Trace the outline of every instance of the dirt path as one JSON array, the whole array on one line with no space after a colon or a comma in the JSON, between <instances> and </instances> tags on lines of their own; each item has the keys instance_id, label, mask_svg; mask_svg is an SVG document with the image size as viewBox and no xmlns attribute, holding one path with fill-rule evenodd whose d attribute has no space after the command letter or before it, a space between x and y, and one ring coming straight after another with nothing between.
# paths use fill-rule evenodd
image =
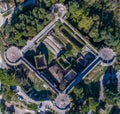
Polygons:
<instances>
[{"instance_id":1,"label":"dirt path","mask_svg":"<svg viewBox=\"0 0 120 114\"><path fill-rule=\"evenodd\" d=\"M102 75L100 79L100 91L99 102L100 100L104 101L104 92L103 79L104 75Z\"/></svg>"},{"instance_id":2,"label":"dirt path","mask_svg":"<svg viewBox=\"0 0 120 114\"><path fill-rule=\"evenodd\" d=\"M0 14L0 28L3 24L4 20L2 16Z\"/></svg>"}]
</instances>

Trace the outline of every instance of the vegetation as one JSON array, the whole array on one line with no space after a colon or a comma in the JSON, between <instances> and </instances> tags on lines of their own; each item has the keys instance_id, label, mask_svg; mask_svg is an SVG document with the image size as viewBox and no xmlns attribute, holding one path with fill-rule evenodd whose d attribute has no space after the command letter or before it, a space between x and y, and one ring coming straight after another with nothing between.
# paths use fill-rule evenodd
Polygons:
<instances>
[{"instance_id":1,"label":"vegetation","mask_svg":"<svg viewBox=\"0 0 120 114\"><path fill-rule=\"evenodd\" d=\"M117 14L115 13L116 11L111 10L111 6L110 2L105 1L107 0L95 2L90 2L90 0L81 2L79 1L75 1L73 2L72 0L68 2L67 1L68 7L68 11L69 9L67 16L69 21L73 21L72 22L83 34L92 38L94 42L99 42L103 41L105 45L115 47L113 46L118 46L119 42L119 26L117 25L118 23L118 19L116 19ZM117 2L115 5L117 6Z\"/></svg>"},{"instance_id":2,"label":"vegetation","mask_svg":"<svg viewBox=\"0 0 120 114\"><path fill-rule=\"evenodd\" d=\"M99 91L99 89L97 83L93 83L87 84L84 82L82 82L78 84L73 90L70 94L71 98L72 96L73 102L72 101L73 105L71 109L68 113L69 114L73 114L73 113L77 114L78 112L82 113L86 113L90 111L90 110L95 113L96 113L97 109L99 105L99 103L97 102Z\"/></svg>"},{"instance_id":3,"label":"vegetation","mask_svg":"<svg viewBox=\"0 0 120 114\"><path fill-rule=\"evenodd\" d=\"M11 11L7 11L3 16L5 17L9 15L10 13L11 15Z\"/></svg>"},{"instance_id":4,"label":"vegetation","mask_svg":"<svg viewBox=\"0 0 120 114\"><path fill-rule=\"evenodd\" d=\"M37 111L38 107L38 105L36 104L29 103L31 104L27 104L28 109L32 110Z\"/></svg>"},{"instance_id":5,"label":"vegetation","mask_svg":"<svg viewBox=\"0 0 120 114\"><path fill-rule=\"evenodd\" d=\"M26 42L26 40L31 39L33 37L47 25L53 18L53 16L49 14L49 10L45 9L42 4L37 3L35 7L34 8L32 7L28 9L26 9L20 13L18 13L14 14L11 20L11 24L7 24L9 25L5 26L5 30L0 32L2 35L7 37L6 40L7 44L14 44L18 46L24 46Z\"/></svg>"},{"instance_id":6,"label":"vegetation","mask_svg":"<svg viewBox=\"0 0 120 114\"><path fill-rule=\"evenodd\" d=\"M21 84L21 85L26 94L32 98L38 101L41 100L48 99L52 99L56 96L55 95L48 87L44 82L37 77L36 78L35 74L30 71L29 72L27 75L27 79L28 78L26 81L25 80L23 84Z\"/></svg>"},{"instance_id":7,"label":"vegetation","mask_svg":"<svg viewBox=\"0 0 120 114\"><path fill-rule=\"evenodd\" d=\"M60 38L56 41L60 40L58 41L61 42L62 46L63 44L65 48L65 56L69 57L70 56L75 54L75 55L79 52L81 52L81 49L84 45L83 41L80 41L82 40L77 37L78 36L75 37L74 33L69 27L65 25L60 23L61 22L57 22L55 27L54 30L56 37L56 38Z\"/></svg>"},{"instance_id":8,"label":"vegetation","mask_svg":"<svg viewBox=\"0 0 120 114\"><path fill-rule=\"evenodd\" d=\"M12 73L12 75L7 74L9 73L4 73L1 69L0 72L0 80L3 85L9 85L7 86L16 85L15 81L15 77Z\"/></svg>"},{"instance_id":9,"label":"vegetation","mask_svg":"<svg viewBox=\"0 0 120 114\"><path fill-rule=\"evenodd\" d=\"M99 75L101 75L101 76L106 73L110 73L111 71L111 67L105 67L102 69L100 69L100 66L96 66L98 67L97 69L95 68L84 80L84 82L79 83L73 90L70 94L73 100L73 106L69 112L69 114L74 113L80 112L82 113L89 112L90 110L95 113L102 113L101 110L103 110L107 113L113 112L112 111L116 112L120 110L119 109L120 97L117 89L118 89L116 81L117 80L115 76L113 78L111 77L108 79L109 83L105 82L104 83L104 94L105 100L103 101L99 101L100 85L100 81L99 83L100 77ZM98 70L101 70L101 73L99 73L100 71ZM113 107L117 107L118 108L115 108Z\"/></svg>"},{"instance_id":10,"label":"vegetation","mask_svg":"<svg viewBox=\"0 0 120 114\"><path fill-rule=\"evenodd\" d=\"M85 78L85 81L89 83L89 82L94 81L95 82L99 81L101 76L104 75L107 69L107 67L104 67L100 65L96 66Z\"/></svg>"},{"instance_id":11,"label":"vegetation","mask_svg":"<svg viewBox=\"0 0 120 114\"><path fill-rule=\"evenodd\" d=\"M57 61L60 66L65 70L69 68L70 68L71 64L70 66L70 63L62 56L58 58Z\"/></svg>"},{"instance_id":12,"label":"vegetation","mask_svg":"<svg viewBox=\"0 0 120 114\"><path fill-rule=\"evenodd\" d=\"M12 44L21 47L25 45L26 41L31 39L49 23L54 17L50 12L50 7L54 4L59 2L65 4L68 10L66 17L67 21L71 24L91 42L96 48L100 49L103 47L111 47L117 54L117 60L115 64L115 69L116 71L120 69L120 56L118 56L120 52L120 8L119 6L120 2L115 0L108 0L110 1L104 0L38 0L37 4L33 7L26 8L26 9L19 5L19 12L14 14L11 20L11 23L7 25L2 27L0 31L0 46L1 44L0 50L3 51L5 47L7 47ZM99 81L100 77L106 70L106 68L100 70L98 65L86 78L82 83L78 84L70 94L73 100L73 106L69 112L69 114L73 114L73 113L77 114L78 112L83 113L88 113L91 109L94 113L98 113L100 108L106 108L98 102L99 92ZM72 30L65 25L58 22L55 27L53 31L55 34L56 38L65 48L65 52L64 56L70 61L67 63L60 58L59 62L62 63L62 67L65 68L71 64L71 67L77 71L80 69L78 64L76 62L76 58L71 56L81 51L82 46L83 47L84 43L74 34ZM20 71L17 75L9 74L8 72L4 73L1 69L0 71L0 79L3 85L2 92L3 90L5 96L8 101L15 95L8 87L11 85L17 85L16 82L22 82L28 81L27 84L31 88L28 92L32 90L36 91L40 91L40 96L45 97L45 93L43 86L43 82L37 80L31 81L20 73ZM113 106L110 113L116 113L113 109L119 109L118 104L120 100L119 94L116 89L116 85L110 82L110 84L105 86L105 103ZM37 49L36 52L33 50L26 53L26 58L34 64L34 56L37 54L44 54L49 64L55 56L48 50L44 44L40 45ZM33 110L36 110L36 105L32 104L28 105L28 107ZM60 88L63 89L65 83L61 84ZM4 107L1 106L3 111ZM47 91L51 93L50 90Z\"/></svg>"}]
</instances>

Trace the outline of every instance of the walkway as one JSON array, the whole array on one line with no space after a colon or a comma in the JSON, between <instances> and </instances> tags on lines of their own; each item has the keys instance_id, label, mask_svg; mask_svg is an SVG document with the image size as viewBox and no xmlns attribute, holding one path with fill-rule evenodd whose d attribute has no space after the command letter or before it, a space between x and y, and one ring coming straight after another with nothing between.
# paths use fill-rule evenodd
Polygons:
<instances>
[{"instance_id":1,"label":"walkway","mask_svg":"<svg viewBox=\"0 0 120 114\"><path fill-rule=\"evenodd\" d=\"M104 101L104 92L103 79L104 75L102 75L100 79L100 92L99 101L102 101L100 100Z\"/></svg>"},{"instance_id":2,"label":"walkway","mask_svg":"<svg viewBox=\"0 0 120 114\"><path fill-rule=\"evenodd\" d=\"M9 106L14 105L15 112L13 113L16 114L28 114L26 113L32 114L36 114L36 112L35 111L22 108L19 108L15 106L14 102L9 102L11 103L5 102L5 104L7 107L11 107Z\"/></svg>"},{"instance_id":3,"label":"walkway","mask_svg":"<svg viewBox=\"0 0 120 114\"><path fill-rule=\"evenodd\" d=\"M62 110L56 107L53 102L49 101L45 101L41 102L42 104L43 105L39 108L38 112L42 111L43 112L47 111L45 110L47 109L51 109L57 112L57 114L65 114L66 110Z\"/></svg>"},{"instance_id":4,"label":"walkway","mask_svg":"<svg viewBox=\"0 0 120 114\"><path fill-rule=\"evenodd\" d=\"M4 17L3 19L2 15L0 15L0 28L4 23Z\"/></svg>"},{"instance_id":5,"label":"walkway","mask_svg":"<svg viewBox=\"0 0 120 114\"><path fill-rule=\"evenodd\" d=\"M100 62L100 57L98 56L87 68L86 67L84 71L79 73L77 77L72 81L64 91L65 94L66 92L66 94L70 92L74 86L76 86L81 80L82 82L82 78L83 80L91 70L92 71Z\"/></svg>"},{"instance_id":6,"label":"walkway","mask_svg":"<svg viewBox=\"0 0 120 114\"><path fill-rule=\"evenodd\" d=\"M117 86L118 89L119 94L120 92L120 70L118 70L118 72L116 74L118 82L118 88Z\"/></svg>"}]
</instances>

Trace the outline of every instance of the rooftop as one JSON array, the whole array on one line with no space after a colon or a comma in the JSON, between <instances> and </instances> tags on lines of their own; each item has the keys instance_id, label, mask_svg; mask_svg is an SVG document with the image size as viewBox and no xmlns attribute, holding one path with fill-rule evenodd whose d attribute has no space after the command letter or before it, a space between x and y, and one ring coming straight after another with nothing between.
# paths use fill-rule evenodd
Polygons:
<instances>
[{"instance_id":1,"label":"rooftop","mask_svg":"<svg viewBox=\"0 0 120 114\"><path fill-rule=\"evenodd\" d=\"M66 94L60 94L56 97L55 101L55 105L59 108L61 109L65 109L69 108L70 102L71 101L68 95Z\"/></svg>"},{"instance_id":2,"label":"rooftop","mask_svg":"<svg viewBox=\"0 0 120 114\"><path fill-rule=\"evenodd\" d=\"M52 75L58 82L59 84L63 79L64 75L64 71L56 64L55 65L50 67L49 70L49 71Z\"/></svg>"},{"instance_id":3,"label":"rooftop","mask_svg":"<svg viewBox=\"0 0 120 114\"><path fill-rule=\"evenodd\" d=\"M108 60L108 61L113 59L116 54L115 55L115 51L114 53L113 50L109 48L104 48L100 51L99 56L102 57L100 58L104 60Z\"/></svg>"},{"instance_id":4,"label":"rooftop","mask_svg":"<svg viewBox=\"0 0 120 114\"><path fill-rule=\"evenodd\" d=\"M19 50L21 49L16 48L18 47L12 46L11 47L7 49L6 53L6 57L8 61L13 62L13 63L16 62L23 56L21 51Z\"/></svg>"}]
</instances>

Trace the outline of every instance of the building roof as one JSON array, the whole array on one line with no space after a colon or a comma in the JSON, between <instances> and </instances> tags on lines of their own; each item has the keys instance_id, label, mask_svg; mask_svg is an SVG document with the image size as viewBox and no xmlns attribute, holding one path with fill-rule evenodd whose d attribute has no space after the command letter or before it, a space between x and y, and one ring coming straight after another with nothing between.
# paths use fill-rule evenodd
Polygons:
<instances>
[{"instance_id":1,"label":"building roof","mask_svg":"<svg viewBox=\"0 0 120 114\"><path fill-rule=\"evenodd\" d=\"M63 80L64 72L56 63L55 65L50 67L49 70L49 71L52 75L57 81L59 83Z\"/></svg>"},{"instance_id":2,"label":"building roof","mask_svg":"<svg viewBox=\"0 0 120 114\"><path fill-rule=\"evenodd\" d=\"M8 48L6 52L6 57L8 60L8 61L12 62L16 62L17 61L23 56L21 50L18 48L14 46L13 46L9 48Z\"/></svg>"},{"instance_id":3,"label":"building roof","mask_svg":"<svg viewBox=\"0 0 120 114\"><path fill-rule=\"evenodd\" d=\"M104 48L100 51L99 56L102 57L100 58L104 60L108 60L108 61L113 59L116 54L115 55L115 51L114 53L113 50L109 48Z\"/></svg>"}]
</instances>

